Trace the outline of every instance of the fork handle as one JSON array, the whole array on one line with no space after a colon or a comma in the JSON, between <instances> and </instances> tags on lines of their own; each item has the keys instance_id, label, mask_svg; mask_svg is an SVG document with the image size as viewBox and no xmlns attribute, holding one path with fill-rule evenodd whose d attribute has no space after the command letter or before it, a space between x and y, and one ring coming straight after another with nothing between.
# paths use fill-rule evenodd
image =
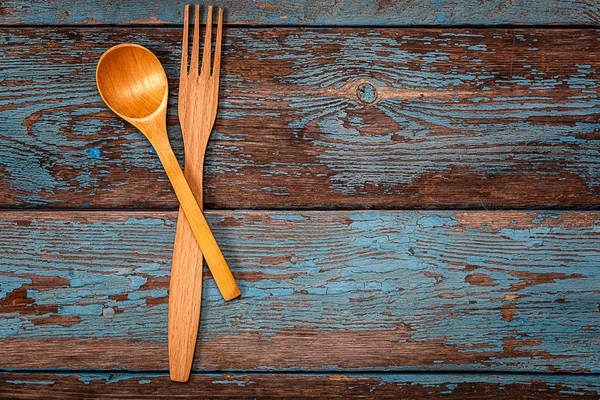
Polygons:
<instances>
[{"instance_id":1,"label":"fork handle","mask_svg":"<svg viewBox=\"0 0 600 400\"><path fill-rule=\"evenodd\" d=\"M180 207L174 245L171 272L168 311L168 327L169 367L171 381L187 382L189 377L192 366L201 313L203 268L202 254L182 208ZM184 175L201 209L203 208L203 165L204 155L202 151L193 146L185 146L185 166Z\"/></svg>"},{"instance_id":2,"label":"fork handle","mask_svg":"<svg viewBox=\"0 0 600 400\"><path fill-rule=\"evenodd\" d=\"M170 377L172 381L181 382L188 382L193 362L201 310L202 284L203 273L202 254L183 210L180 208L178 218L171 272L168 306L168 341Z\"/></svg>"},{"instance_id":3,"label":"fork handle","mask_svg":"<svg viewBox=\"0 0 600 400\"><path fill-rule=\"evenodd\" d=\"M209 267L226 301L236 297L241 293L207 224L200 207L193 194L169 145L154 146L165 169L180 202L180 206L171 273L168 312L168 340L170 377L172 381L187 382L191 371L199 325L202 287L202 253L204 253Z\"/></svg>"}]
</instances>

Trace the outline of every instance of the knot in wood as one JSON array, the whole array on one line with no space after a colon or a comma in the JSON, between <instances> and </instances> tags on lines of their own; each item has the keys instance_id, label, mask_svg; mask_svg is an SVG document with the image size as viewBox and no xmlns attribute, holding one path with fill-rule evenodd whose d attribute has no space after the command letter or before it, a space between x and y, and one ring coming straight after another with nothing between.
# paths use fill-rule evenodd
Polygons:
<instances>
[{"instance_id":1,"label":"knot in wood","mask_svg":"<svg viewBox=\"0 0 600 400\"><path fill-rule=\"evenodd\" d=\"M377 93L375 88L372 84L368 83L361 83L357 88L356 92L358 99L362 102L367 104L371 104L375 102L377 98Z\"/></svg>"}]
</instances>

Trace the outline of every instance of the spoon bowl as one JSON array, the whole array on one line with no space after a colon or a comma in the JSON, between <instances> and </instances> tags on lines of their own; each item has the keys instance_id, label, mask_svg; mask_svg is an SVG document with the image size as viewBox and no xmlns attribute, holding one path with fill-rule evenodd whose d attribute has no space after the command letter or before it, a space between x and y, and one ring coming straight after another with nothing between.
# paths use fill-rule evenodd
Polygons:
<instances>
[{"instance_id":1,"label":"spoon bowl","mask_svg":"<svg viewBox=\"0 0 600 400\"><path fill-rule=\"evenodd\" d=\"M96 72L96 77L99 93L106 104L119 116L143 130L138 124L145 122L155 114L166 113L168 94L168 83L166 74L158 58L150 51L144 47L134 44L122 44L113 47L105 52L99 60Z\"/></svg>"}]
</instances>

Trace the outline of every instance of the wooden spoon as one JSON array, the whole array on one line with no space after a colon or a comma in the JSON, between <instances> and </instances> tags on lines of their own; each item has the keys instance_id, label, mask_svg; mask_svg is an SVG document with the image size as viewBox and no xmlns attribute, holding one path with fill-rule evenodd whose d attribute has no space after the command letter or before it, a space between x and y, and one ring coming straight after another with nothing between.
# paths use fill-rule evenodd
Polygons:
<instances>
[{"instance_id":1,"label":"wooden spoon","mask_svg":"<svg viewBox=\"0 0 600 400\"><path fill-rule=\"evenodd\" d=\"M112 111L139 129L151 143L162 163L200 248L215 279L226 283L225 287L220 287L225 297L235 298L239 293L239 289L201 210L193 195L169 143L166 126L166 118L168 91L167 77L161 64L154 54L144 47L133 44L122 44L107 50L99 60L96 72L97 87L102 98Z\"/></svg>"}]
</instances>

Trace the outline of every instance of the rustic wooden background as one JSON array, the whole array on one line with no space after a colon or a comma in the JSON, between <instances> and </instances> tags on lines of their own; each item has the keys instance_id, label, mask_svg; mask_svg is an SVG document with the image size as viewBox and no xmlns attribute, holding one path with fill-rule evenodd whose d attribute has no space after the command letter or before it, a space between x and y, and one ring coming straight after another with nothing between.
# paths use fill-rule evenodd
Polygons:
<instances>
[{"instance_id":1,"label":"rustic wooden background","mask_svg":"<svg viewBox=\"0 0 600 400\"><path fill-rule=\"evenodd\" d=\"M600 394L600 73L600 4L594 1L541 0L399 1L338 0L334 1L222 1L227 10L219 113L207 156L205 198L208 217L242 290L241 298L225 304L207 273L194 373L188 385L169 383L167 349L167 297L177 203L156 157L143 136L106 109L95 89L94 73L98 57L114 43L135 42L151 48L165 64L172 88L169 130L179 158L183 147L175 111L183 2L169 0L32 2L5 0L0 7L0 398L200 397L249 398L419 397L478 398L598 398Z\"/></svg>"}]
</instances>

